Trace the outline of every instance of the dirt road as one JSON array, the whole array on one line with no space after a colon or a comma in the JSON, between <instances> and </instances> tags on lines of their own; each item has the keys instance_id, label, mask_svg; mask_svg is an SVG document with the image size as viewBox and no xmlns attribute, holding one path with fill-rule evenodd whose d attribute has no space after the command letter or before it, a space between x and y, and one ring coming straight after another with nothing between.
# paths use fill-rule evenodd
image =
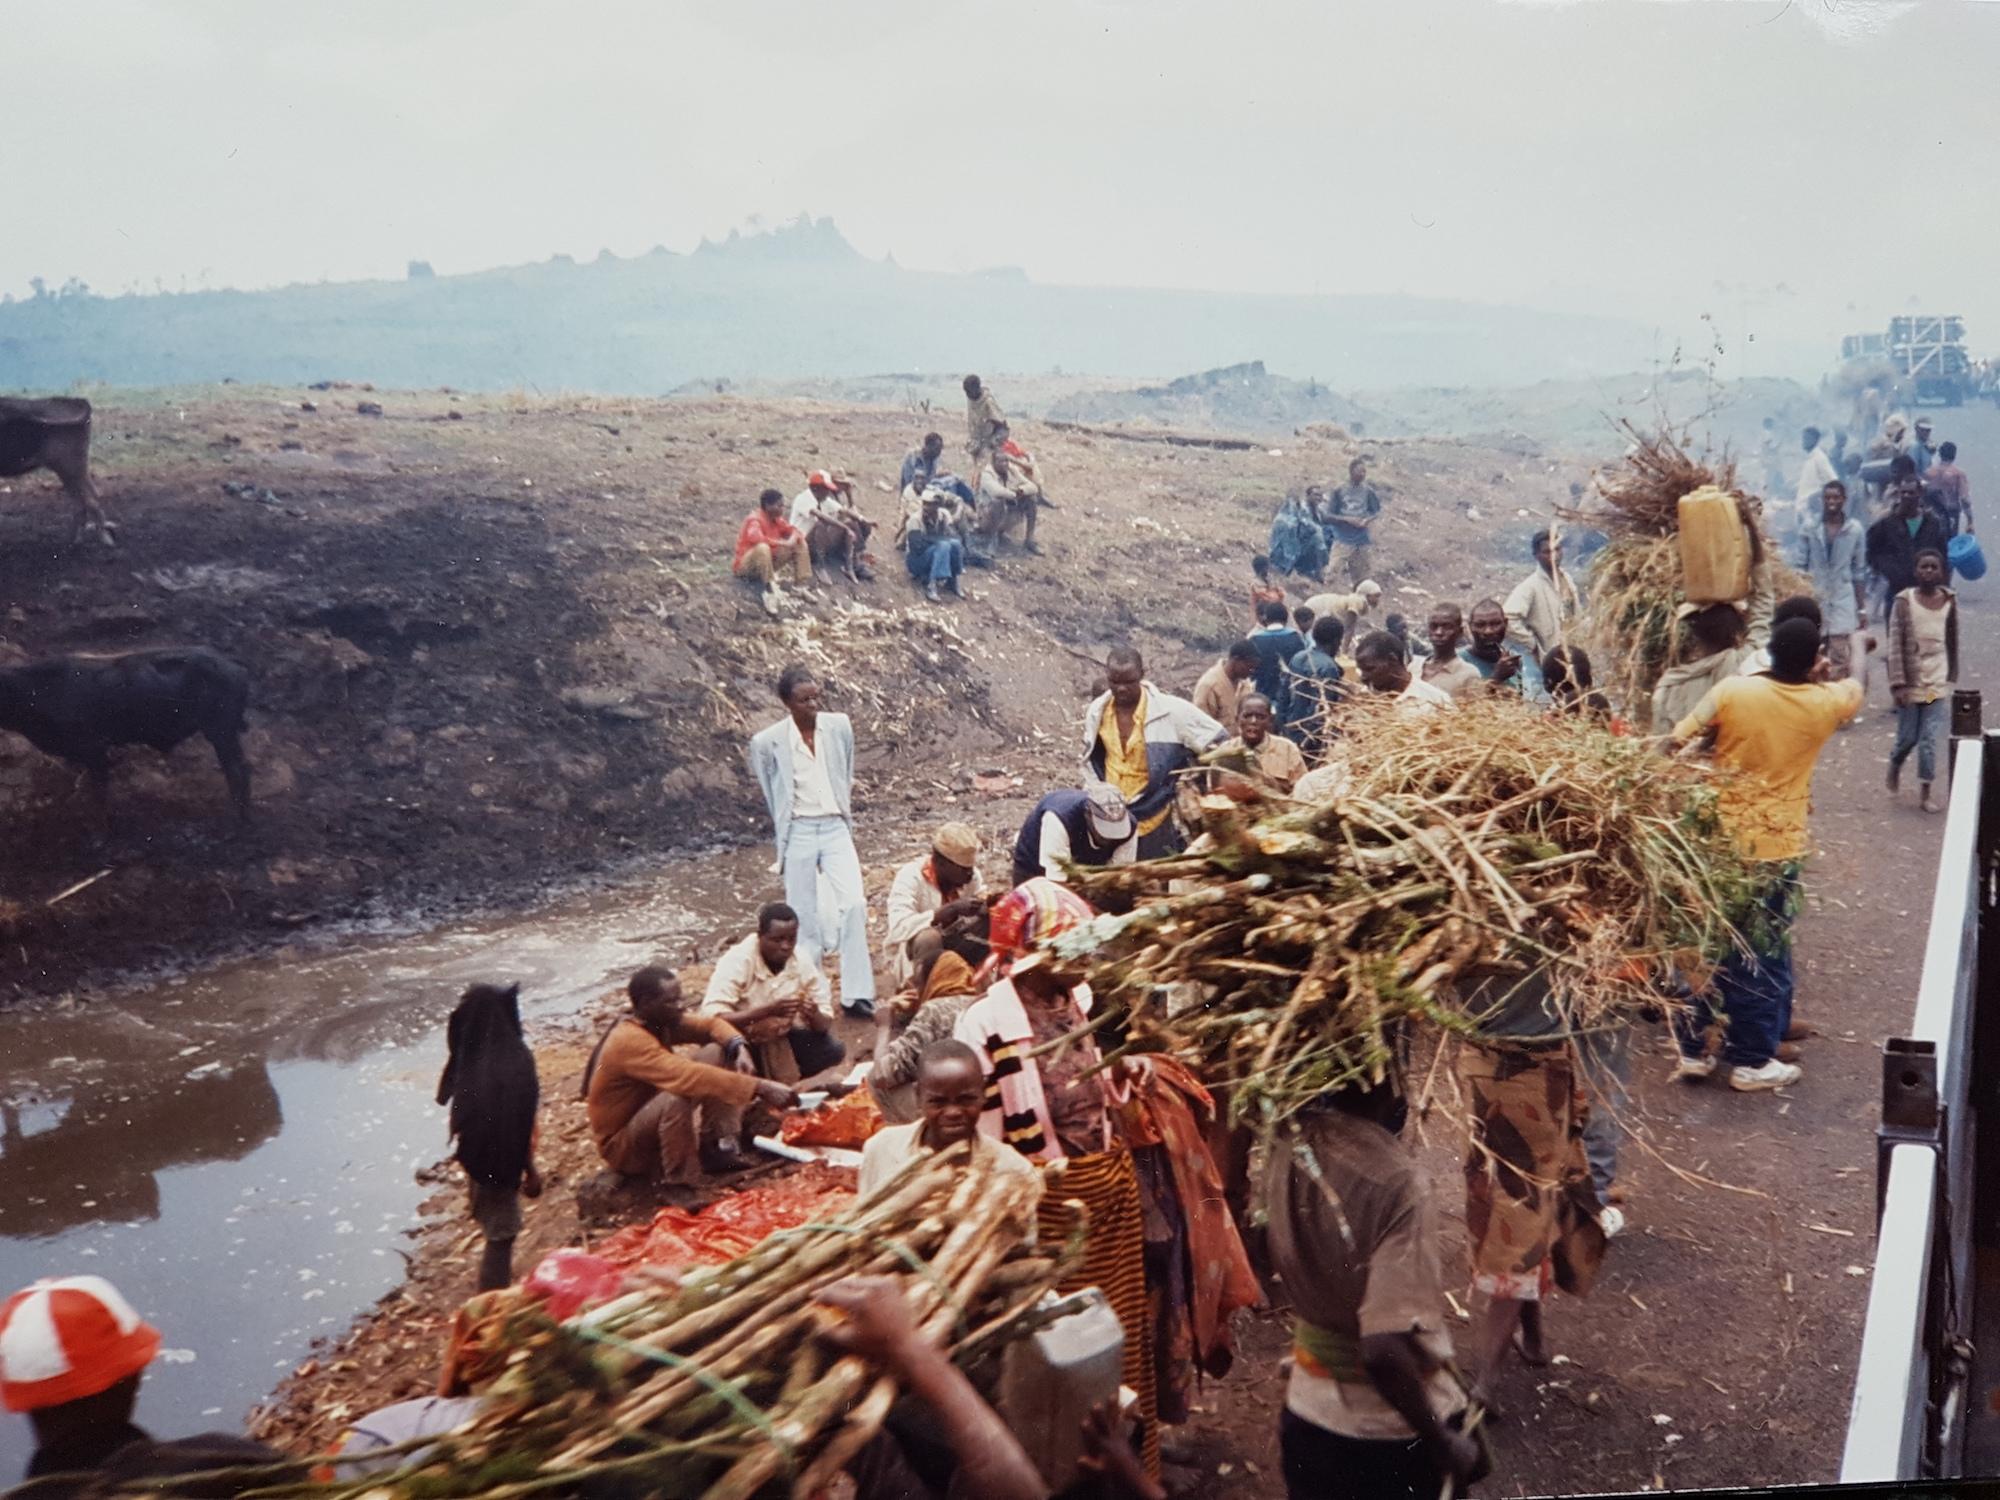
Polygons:
<instances>
[{"instance_id":1,"label":"dirt road","mask_svg":"<svg viewBox=\"0 0 2000 1500\"><path fill-rule=\"evenodd\" d=\"M1863 722L1833 740L1816 775L1807 909L1797 926L1797 1013L1821 1032L1805 1045L1806 1079L1781 1095L1739 1095L1716 1082L1694 1088L1667 1082L1672 1053L1662 1027L1634 1042L1634 1132L1620 1158L1630 1223L1589 1300L1556 1300L1549 1315L1551 1346L1564 1362L1538 1372L1513 1363L1498 1389L1511 1417L1494 1431L1498 1470L1484 1493L1529 1495L1827 1481L1836 1478L1874 1251L1874 1147L1883 1039L1904 1032L1912 1014L1943 819L1916 810L1914 763L1893 802L1882 785L1894 716L1878 669ZM1287 1325L1271 1314L1256 1320L1239 1373L1212 1388L1195 1431L1207 1492L1219 1496L1244 1478L1246 1461L1272 1473ZM1962 585L1965 684L1988 693L1988 726L2000 723L2000 677L1982 651L1993 638L2000 591L1991 579ZM1977 496L2000 494L2000 416L1984 407L1937 416L1940 437L1958 440ZM1428 1158L1448 1227L1447 1267L1463 1267L1463 1195L1450 1128L1431 1124ZM1683 1172L1729 1185L1703 1187Z\"/></svg>"}]
</instances>

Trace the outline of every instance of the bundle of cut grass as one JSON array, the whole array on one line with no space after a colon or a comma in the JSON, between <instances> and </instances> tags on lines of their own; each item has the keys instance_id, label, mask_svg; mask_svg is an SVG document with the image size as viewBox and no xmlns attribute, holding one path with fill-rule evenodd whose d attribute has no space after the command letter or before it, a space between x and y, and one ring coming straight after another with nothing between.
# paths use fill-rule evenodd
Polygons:
<instances>
[{"instance_id":1,"label":"bundle of cut grass","mask_svg":"<svg viewBox=\"0 0 2000 1500\"><path fill-rule=\"evenodd\" d=\"M1640 727L1649 727L1652 695L1663 672L1675 662L1679 636L1675 612L1685 600L1679 540L1679 503L1683 497L1708 486L1735 496L1753 540L1753 592L1768 592L1767 604L1792 593L1812 593L1809 582L1778 560L1774 544L1761 527L1757 503L1738 486L1734 463L1725 459L1713 468L1688 454L1682 439L1668 432L1644 435L1628 421L1623 424L1632 446L1621 462L1599 473L1597 487L1606 508L1589 512L1563 511L1563 519L1603 529L1610 540L1591 561L1588 577L1589 606L1583 633L1592 651L1597 686L1609 693Z\"/></svg>"},{"instance_id":2,"label":"bundle of cut grass","mask_svg":"<svg viewBox=\"0 0 2000 1500\"><path fill-rule=\"evenodd\" d=\"M1057 958L1083 969L1103 1007L1093 1024L1123 1023L1126 1049L1172 1051L1230 1094L1235 1115L1268 1130L1330 1087L1379 1076L1391 1060L1392 1028L1407 1021L1468 1035L1481 1029L1466 997L1539 973L1572 1033L1618 1023L1659 1000L1654 979L1665 964L1688 965L1736 940L1730 914L1744 909L1748 875L1716 816L1714 778L1578 717L1552 718L1498 698L1415 719L1379 703L1356 703L1342 720L1347 771L1339 791L1315 804L1285 804L1255 820L1225 797L1204 800L1206 844L1171 859L1072 872L1076 887L1092 902L1129 911L1100 917L1050 944Z\"/></svg>"},{"instance_id":3,"label":"bundle of cut grass","mask_svg":"<svg viewBox=\"0 0 2000 1500\"><path fill-rule=\"evenodd\" d=\"M464 1496L634 1496L748 1500L753 1496L816 1494L878 1433L898 1390L894 1381L819 1336L842 1316L817 1300L824 1287L856 1273L897 1278L921 1338L971 1363L1031 1326L1035 1307L1077 1253L1082 1214L1067 1246L1024 1248L1042 1189L1040 1176L996 1170L990 1154L960 1146L922 1158L842 1217L774 1234L742 1257L692 1274L679 1287L638 1290L562 1324L526 1301L507 1321L508 1362L471 1421L385 1473L313 1482L276 1469L258 1496L444 1500Z\"/></svg>"}]
</instances>

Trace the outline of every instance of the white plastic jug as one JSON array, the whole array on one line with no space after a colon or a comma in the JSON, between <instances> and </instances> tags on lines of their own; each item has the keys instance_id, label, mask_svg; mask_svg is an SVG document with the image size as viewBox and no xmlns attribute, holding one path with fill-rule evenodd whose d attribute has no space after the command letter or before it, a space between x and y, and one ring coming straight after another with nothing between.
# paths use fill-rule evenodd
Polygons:
<instances>
[{"instance_id":1,"label":"white plastic jug","mask_svg":"<svg viewBox=\"0 0 2000 1500\"><path fill-rule=\"evenodd\" d=\"M1052 1294L1042 1303L1043 1310L1072 1309L1030 1336L1013 1341L1003 1353L996 1405L1052 1489L1063 1489L1075 1481L1082 1452L1082 1424L1093 1407L1119 1393L1125 1332L1100 1288L1090 1287L1059 1300Z\"/></svg>"}]
</instances>

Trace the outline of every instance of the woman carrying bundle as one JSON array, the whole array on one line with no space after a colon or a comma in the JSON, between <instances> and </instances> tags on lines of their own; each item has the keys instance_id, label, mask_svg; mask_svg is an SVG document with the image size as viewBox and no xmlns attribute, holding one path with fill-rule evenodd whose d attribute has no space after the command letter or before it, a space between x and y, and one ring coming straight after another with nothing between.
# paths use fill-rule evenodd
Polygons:
<instances>
[{"instance_id":1,"label":"woman carrying bundle","mask_svg":"<svg viewBox=\"0 0 2000 1500\"><path fill-rule=\"evenodd\" d=\"M1147 1286L1145 1211L1132 1153L1117 1140L1112 1109L1130 1100L1130 1071L1124 1064L1099 1072L1100 1050L1089 1036L1036 1057L1033 1051L1080 1028L1089 1014L1090 990L1036 945L1091 920L1092 908L1064 886L1038 876L996 904L991 916L989 969L998 976L960 1018L954 1034L977 1052L986 1081L980 1129L1040 1163L1064 1162L1063 1174L1043 1200L1038 1234L1044 1243L1062 1243L1070 1226L1063 1202L1081 1200L1089 1215L1083 1258L1058 1290L1066 1294L1093 1285L1102 1290L1126 1332L1122 1381L1138 1394L1146 1472L1159 1475L1157 1380Z\"/></svg>"},{"instance_id":2,"label":"woman carrying bundle","mask_svg":"<svg viewBox=\"0 0 2000 1500\"><path fill-rule=\"evenodd\" d=\"M486 1239L477 1288L483 1293L510 1285L512 1278L512 1248L523 1224L519 1196L539 1197L543 1184L533 1161L539 1093L536 1063L523 1035L518 1006L519 986L474 985L467 989L447 1022L447 1058L437 1090L437 1104L450 1106L450 1138L456 1141L456 1157L469 1178L471 1211Z\"/></svg>"}]
</instances>

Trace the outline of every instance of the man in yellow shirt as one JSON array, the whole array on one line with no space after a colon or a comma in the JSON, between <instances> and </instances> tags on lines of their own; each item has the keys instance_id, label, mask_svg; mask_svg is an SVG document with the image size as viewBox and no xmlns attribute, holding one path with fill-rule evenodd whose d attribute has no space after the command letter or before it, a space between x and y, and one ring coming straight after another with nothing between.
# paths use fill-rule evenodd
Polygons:
<instances>
[{"instance_id":1,"label":"man in yellow shirt","mask_svg":"<svg viewBox=\"0 0 2000 1500\"><path fill-rule=\"evenodd\" d=\"M1802 1069L1775 1056L1791 1025L1793 979L1790 927L1797 911L1813 770L1824 744L1861 708L1862 687L1852 679L1828 683L1817 628L1808 620L1791 619L1776 628L1770 643L1771 667L1768 675L1729 678L1717 684L1671 732L1675 745L1707 740L1718 763L1741 774L1720 792L1720 812L1739 849L1760 876L1760 902L1740 925L1745 952L1734 948L1716 972L1711 989L1675 1018L1681 1057L1674 1076L1687 1081L1708 1078L1718 1064L1705 1053L1705 1034L1716 1012L1726 1020L1724 1058L1731 1066L1730 1085L1744 1091L1780 1088L1799 1081Z\"/></svg>"}]
</instances>

